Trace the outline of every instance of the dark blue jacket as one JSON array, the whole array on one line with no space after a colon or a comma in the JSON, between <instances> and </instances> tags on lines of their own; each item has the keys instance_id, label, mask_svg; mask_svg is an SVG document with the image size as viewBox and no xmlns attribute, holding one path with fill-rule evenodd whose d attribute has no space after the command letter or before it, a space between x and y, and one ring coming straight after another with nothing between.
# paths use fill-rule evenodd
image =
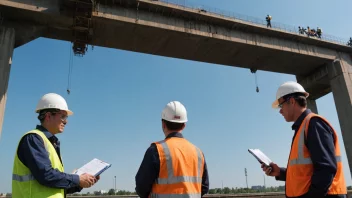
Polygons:
<instances>
[{"instance_id":1,"label":"dark blue jacket","mask_svg":"<svg viewBox=\"0 0 352 198\"><path fill-rule=\"evenodd\" d=\"M17 154L19 159L25 166L29 168L34 177L40 184L48 187L55 188L65 189L65 194L79 192L83 189L79 185L79 175L63 173L57 170L52 168L50 158L49 160L49 155L44 146L44 142L40 136L36 134L26 134L20 141L18 148ZM48 132L45 128L41 126L37 126L36 128L44 133L54 147L62 163L60 152L60 143L57 137Z\"/></svg>"},{"instance_id":2,"label":"dark blue jacket","mask_svg":"<svg viewBox=\"0 0 352 198\"><path fill-rule=\"evenodd\" d=\"M135 177L136 184L136 188L135 189L140 198L148 198L152 188L152 186L156 179L159 177L160 163L159 155L155 144L153 143L147 150L145 154L144 158L137 173ZM204 158L204 170L202 178L202 185L201 192L202 196L207 193L208 193L209 189L209 180L207 168L206 163ZM174 137L183 138L183 134L176 132L168 135L165 139L167 138Z\"/></svg>"},{"instance_id":3,"label":"dark blue jacket","mask_svg":"<svg viewBox=\"0 0 352 198\"><path fill-rule=\"evenodd\" d=\"M307 136L305 140L305 144L308 149L310 153L313 164L314 170L311 180L311 185L308 192L304 195L300 196L300 198L319 198L323 197L334 198L345 198L347 195L327 195L328 190L334 178L337 171L337 164L335 156L334 137L333 133L333 129L324 121L320 118L314 116L310 121ZM308 109L302 113L292 126L292 130L296 130L292 140L292 144L295 137L300 126L304 119L312 111ZM276 179L282 181L286 181L286 168L280 168L280 176L276 177Z\"/></svg>"}]
</instances>

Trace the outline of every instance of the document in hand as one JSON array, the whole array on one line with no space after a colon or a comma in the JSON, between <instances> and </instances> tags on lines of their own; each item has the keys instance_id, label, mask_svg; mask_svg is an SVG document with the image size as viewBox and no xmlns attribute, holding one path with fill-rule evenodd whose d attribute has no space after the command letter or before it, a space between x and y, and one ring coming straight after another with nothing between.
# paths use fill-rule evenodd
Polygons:
<instances>
[{"instance_id":1,"label":"document in hand","mask_svg":"<svg viewBox=\"0 0 352 198\"><path fill-rule=\"evenodd\" d=\"M111 164L109 164L98 159L95 158L80 168L75 172L75 174L80 175L86 173L90 174L94 176L98 176L99 175L107 169L111 167Z\"/></svg>"},{"instance_id":2,"label":"document in hand","mask_svg":"<svg viewBox=\"0 0 352 198\"><path fill-rule=\"evenodd\" d=\"M266 166L270 166L271 161L272 162L261 150L257 149L248 149L248 150L260 163L264 163Z\"/></svg>"}]
</instances>

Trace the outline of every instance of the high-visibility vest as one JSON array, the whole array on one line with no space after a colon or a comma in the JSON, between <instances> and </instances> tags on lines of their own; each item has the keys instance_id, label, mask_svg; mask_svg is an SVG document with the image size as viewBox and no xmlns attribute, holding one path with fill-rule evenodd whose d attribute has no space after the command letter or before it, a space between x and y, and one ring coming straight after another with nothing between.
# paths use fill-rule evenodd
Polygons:
<instances>
[{"instance_id":1,"label":"high-visibility vest","mask_svg":"<svg viewBox=\"0 0 352 198\"><path fill-rule=\"evenodd\" d=\"M160 166L159 176L153 184L151 193L149 197L154 198L200 198L201 196L202 177L204 169L204 157L201 150L185 139L183 138L173 137L159 142L155 142L159 154Z\"/></svg>"},{"instance_id":2,"label":"high-visibility vest","mask_svg":"<svg viewBox=\"0 0 352 198\"><path fill-rule=\"evenodd\" d=\"M31 172L19 159L17 155L17 150L16 152L14 162L13 170L12 183L12 197L15 198L64 198L64 189L51 188L40 184L34 177ZM25 135L29 133L33 133L39 135L43 139L45 147L48 153L51 164L53 169L57 169L61 172L64 172L64 168L56 151L52 144L45 135L44 133L38 130L33 130L26 133Z\"/></svg>"},{"instance_id":3,"label":"high-visibility vest","mask_svg":"<svg viewBox=\"0 0 352 198\"><path fill-rule=\"evenodd\" d=\"M337 171L332 183L329 189L327 194L333 195L334 194L347 194L347 190L344 177L343 170L343 166L341 160L341 156L339 143L338 138L335 131L329 122L324 118L318 115L313 113L309 113L305 118L300 126L294 139L292 145L289 159L287 167L286 178L286 195L289 197L296 197L307 193L311 184L311 178L314 170L310 154L307 147L305 145L305 139L307 136L310 119L313 117L318 117L325 121L330 127L333 131L335 152L335 155L337 163Z\"/></svg>"}]
</instances>

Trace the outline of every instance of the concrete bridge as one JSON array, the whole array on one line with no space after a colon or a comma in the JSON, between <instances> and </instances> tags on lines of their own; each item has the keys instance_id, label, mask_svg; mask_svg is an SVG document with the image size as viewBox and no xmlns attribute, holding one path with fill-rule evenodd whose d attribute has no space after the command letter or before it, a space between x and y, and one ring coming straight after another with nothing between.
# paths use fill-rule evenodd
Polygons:
<instances>
[{"instance_id":1,"label":"concrete bridge","mask_svg":"<svg viewBox=\"0 0 352 198\"><path fill-rule=\"evenodd\" d=\"M0 131L4 116L9 75L13 50L18 47L39 37L43 37L73 42L73 49L76 55L85 55L87 44L170 57L218 64L226 66L240 67L255 70L269 71L296 75L297 81L303 85L311 95L308 102L311 109L317 113L315 100L331 92L334 97L349 164L352 165L352 94L352 48L338 42L312 38L292 32L271 28L241 20L237 18L226 17L200 9L195 9L154 0L79 0L0 0L0 7L1 16L0 23Z\"/></svg>"}]
</instances>

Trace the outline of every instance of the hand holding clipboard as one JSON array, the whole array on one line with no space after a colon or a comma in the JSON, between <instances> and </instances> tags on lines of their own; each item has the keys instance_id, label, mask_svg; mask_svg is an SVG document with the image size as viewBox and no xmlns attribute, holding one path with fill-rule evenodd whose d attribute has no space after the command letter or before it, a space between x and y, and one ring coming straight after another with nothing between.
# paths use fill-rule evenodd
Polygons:
<instances>
[{"instance_id":1,"label":"hand holding clipboard","mask_svg":"<svg viewBox=\"0 0 352 198\"><path fill-rule=\"evenodd\" d=\"M74 172L74 174L80 175L86 173L90 174L96 177L100 175L100 174L106 170L111 167L111 164L107 163L96 158L94 158L94 159L87 163L83 166Z\"/></svg>"},{"instance_id":2,"label":"hand holding clipboard","mask_svg":"<svg viewBox=\"0 0 352 198\"><path fill-rule=\"evenodd\" d=\"M271 176L279 176L280 174L280 168L267 157L261 150L257 149L248 149L249 153L251 153L258 161L261 165L261 167L266 174L266 175Z\"/></svg>"}]
</instances>

